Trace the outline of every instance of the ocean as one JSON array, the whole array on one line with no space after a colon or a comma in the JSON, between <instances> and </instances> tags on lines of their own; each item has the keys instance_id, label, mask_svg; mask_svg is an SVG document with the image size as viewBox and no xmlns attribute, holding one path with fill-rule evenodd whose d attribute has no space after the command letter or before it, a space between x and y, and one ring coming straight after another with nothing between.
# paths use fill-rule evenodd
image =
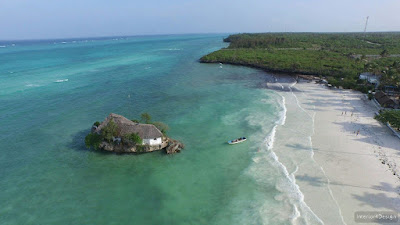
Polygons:
<instances>
[{"instance_id":1,"label":"ocean","mask_svg":"<svg viewBox=\"0 0 400 225\"><path fill-rule=\"evenodd\" d=\"M318 219L306 205L292 173L280 161L275 152L274 143L281 135L275 135L277 127L285 125L286 116L285 97L278 92L265 88L264 82L274 76L262 71L243 67L215 64L202 64L197 61L201 56L227 46L222 40L226 35L171 35L32 41L0 42L0 144L0 220L2 225L39 224L260 224L319 224ZM158 152L136 155L126 154L120 155L85 149L84 139L94 121L102 121L111 113L120 114L130 119L138 119L143 112L149 113L154 121L162 121L170 127L168 136L182 141L186 147L180 154L168 155ZM235 145L228 145L226 141L246 135L248 141Z\"/></svg>"}]
</instances>

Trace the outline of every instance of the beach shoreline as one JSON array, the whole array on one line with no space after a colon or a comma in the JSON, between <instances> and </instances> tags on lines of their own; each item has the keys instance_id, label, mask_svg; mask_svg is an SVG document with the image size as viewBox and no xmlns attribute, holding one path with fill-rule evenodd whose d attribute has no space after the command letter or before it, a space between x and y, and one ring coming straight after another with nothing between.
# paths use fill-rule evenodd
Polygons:
<instances>
[{"instance_id":1,"label":"beach shoreline","mask_svg":"<svg viewBox=\"0 0 400 225\"><path fill-rule=\"evenodd\" d=\"M399 170L396 166L400 161L400 140L384 125L375 120L374 115L378 109L362 93L350 90L330 89L322 85L306 81L297 82L293 77L285 77L277 76L275 81L267 84L268 88L275 90L284 97L287 110L287 124L277 128L277 141L274 151L282 162L294 176L297 184L304 195L304 201L324 224L356 224L354 214L360 211L389 211L400 212L400 199Z\"/></svg>"}]
</instances>

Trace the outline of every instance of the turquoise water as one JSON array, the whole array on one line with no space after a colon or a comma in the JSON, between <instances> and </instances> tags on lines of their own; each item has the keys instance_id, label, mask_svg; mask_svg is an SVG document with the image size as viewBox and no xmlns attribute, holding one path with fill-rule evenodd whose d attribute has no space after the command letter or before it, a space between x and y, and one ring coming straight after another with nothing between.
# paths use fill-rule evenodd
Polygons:
<instances>
[{"instance_id":1,"label":"turquoise water","mask_svg":"<svg viewBox=\"0 0 400 225\"><path fill-rule=\"evenodd\" d=\"M268 152L267 142L271 142L271 135L274 128L282 119L284 109L281 96L273 91L261 88L268 74L253 69L223 65L198 63L198 59L203 55L226 46L222 41L223 35L160 36L96 39L64 40L29 42L1 43L7 47L0 48L0 147L0 218L1 224L287 224L294 216L293 206L286 199L292 195L277 188L277 184L285 174ZM166 122L170 128L169 135L184 142L187 148L180 154L166 155L160 152L138 155L118 155L88 150L83 146L83 140L93 122L103 120L111 111L132 119L137 118L143 112L151 113L153 120ZM243 144L228 146L225 141L244 135L250 139Z\"/></svg>"}]
</instances>

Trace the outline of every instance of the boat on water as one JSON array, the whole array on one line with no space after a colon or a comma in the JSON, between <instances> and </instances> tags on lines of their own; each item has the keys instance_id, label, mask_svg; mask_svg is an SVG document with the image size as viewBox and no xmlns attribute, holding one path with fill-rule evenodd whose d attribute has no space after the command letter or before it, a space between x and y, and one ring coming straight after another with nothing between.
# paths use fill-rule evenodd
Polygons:
<instances>
[{"instance_id":1,"label":"boat on water","mask_svg":"<svg viewBox=\"0 0 400 225\"><path fill-rule=\"evenodd\" d=\"M247 140L247 138L245 137L241 137L230 141L228 141L228 144L236 144L241 143Z\"/></svg>"}]
</instances>

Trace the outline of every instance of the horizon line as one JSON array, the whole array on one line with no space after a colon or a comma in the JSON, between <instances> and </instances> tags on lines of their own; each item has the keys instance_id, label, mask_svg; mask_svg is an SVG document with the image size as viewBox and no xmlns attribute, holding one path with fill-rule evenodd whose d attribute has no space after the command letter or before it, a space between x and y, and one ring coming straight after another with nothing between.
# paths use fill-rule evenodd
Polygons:
<instances>
[{"instance_id":1,"label":"horizon line","mask_svg":"<svg viewBox=\"0 0 400 225\"><path fill-rule=\"evenodd\" d=\"M348 31L336 32L324 31L320 32L310 31L283 31L279 32L273 31L267 31L265 32L220 32L222 33L215 32L193 33L181 33L159 34L142 34L128 35L130 34L124 35L115 35L107 36L109 35L89 36L64 37L46 38L31 38L23 39L25 38L17 39L0 39L0 42L10 42L33 41L41 41L58 40L62 40L85 39L95 39L114 38L118 37L122 38L129 37L135 37L158 36L164 36L187 35L202 35L223 34L227 35L236 34L256 34L273 33L277 34L280 33L284 34L289 33L328 33L326 34L333 33L350 33L348 34L364 33L363 31ZM400 31L367 31L366 33L400 33Z\"/></svg>"}]
</instances>

